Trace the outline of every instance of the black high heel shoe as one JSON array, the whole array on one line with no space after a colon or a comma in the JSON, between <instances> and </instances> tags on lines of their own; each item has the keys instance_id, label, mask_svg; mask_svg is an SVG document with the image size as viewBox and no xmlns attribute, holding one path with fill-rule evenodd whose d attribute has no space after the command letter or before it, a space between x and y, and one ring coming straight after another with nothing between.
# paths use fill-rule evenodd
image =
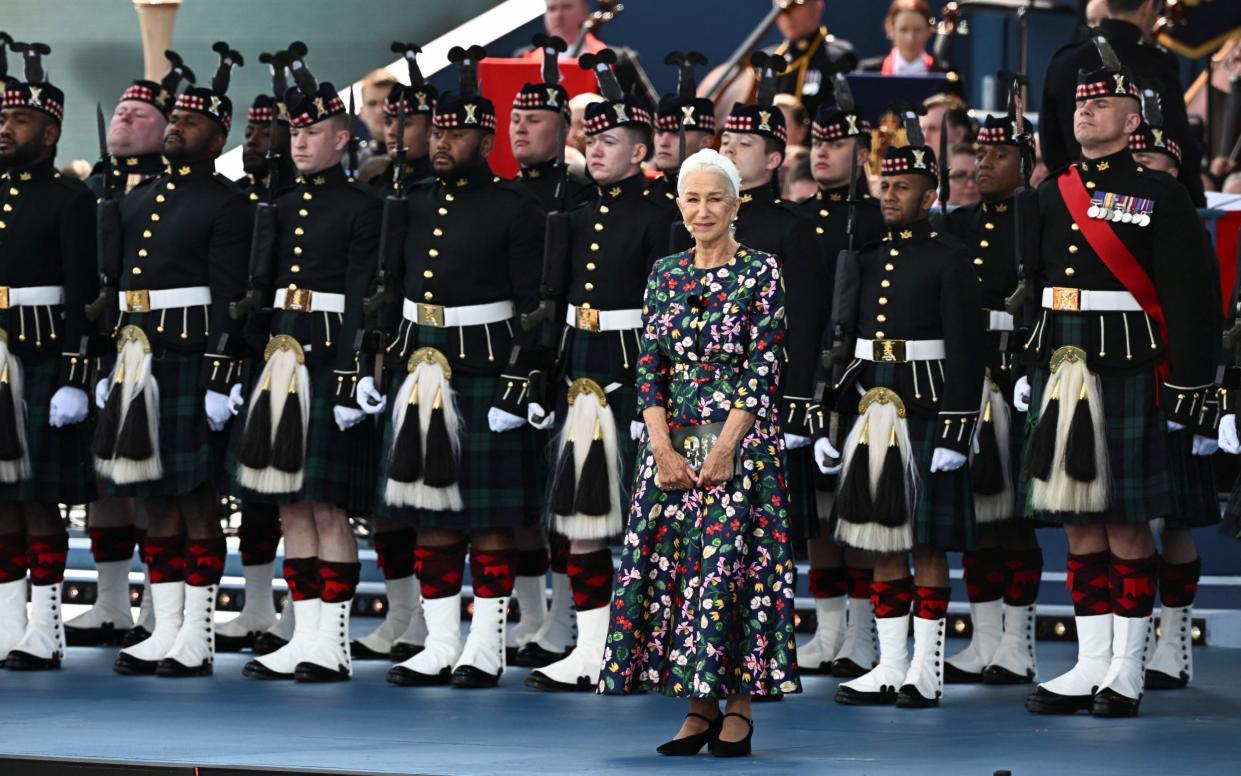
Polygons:
<instances>
[{"instance_id":1,"label":"black high heel shoe","mask_svg":"<svg viewBox=\"0 0 1241 776\"><path fill-rule=\"evenodd\" d=\"M741 714L730 712L722 715L720 719L722 729L722 719L730 716L742 719L748 724L749 730L745 738L739 741L725 741L717 737L711 750L716 757L734 757L749 756L751 752L751 744L754 726L753 721Z\"/></svg>"},{"instance_id":2,"label":"black high heel shoe","mask_svg":"<svg viewBox=\"0 0 1241 776\"><path fill-rule=\"evenodd\" d=\"M708 726L705 731L678 739L674 739L666 742L657 748L657 753L669 756L690 756L698 754L704 745L708 746L711 751L715 751L724 715L719 715L713 720L694 712L690 712L685 717L695 717L707 722Z\"/></svg>"}]
</instances>

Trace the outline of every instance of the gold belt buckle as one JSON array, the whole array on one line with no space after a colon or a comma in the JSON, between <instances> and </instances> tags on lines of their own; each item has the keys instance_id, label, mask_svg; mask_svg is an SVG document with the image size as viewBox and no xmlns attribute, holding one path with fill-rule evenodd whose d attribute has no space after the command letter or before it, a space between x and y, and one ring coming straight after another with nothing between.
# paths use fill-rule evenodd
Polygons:
<instances>
[{"instance_id":1,"label":"gold belt buckle","mask_svg":"<svg viewBox=\"0 0 1241 776\"><path fill-rule=\"evenodd\" d=\"M1080 311L1080 302L1081 290L1076 288L1053 287L1052 292L1052 307L1053 311L1069 311L1076 312Z\"/></svg>"},{"instance_id":2,"label":"gold belt buckle","mask_svg":"<svg viewBox=\"0 0 1241 776\"><path fill-rule=\"evenodd\" d=\"M151 308L150 303L150 292L147 290L125 290L126 307L128 312L137 313L143 313L150 312Z\"/></svg>"},{"instance_id":3,"label":"gold belt buckle","mask_svg":"<svg viewBox=\"0 0 1241 776\"><path fill-rule=\"evenodd\" d=\"M594 332L599 332L599 310L592 308L587 308L577 307L575 311L576 313L576 328L583 330Z\"/></svg>"},{"instance_id":4,"label":"gold belt buckle","mask_svg":"<svg viewBox=\"0 0 1241 776\"><path fill-rule=\"evenodd\" d=\"M0 309L10 309L10 288L6 286L0 286Z\"/></svg>"},{"instance_id":5,"label":"gold belt buckle","mask_svg":"<svg viewBox=\"0 0 1241 776\"><path fill-rule=\"evenodd\" d=\"M906 359L906 340L881 339L872 341L872 361L880 363L905 363Z\"/></svg>"},{"instance_id":6,"label":"gold belt buckle","mask_svg":"<svg viewBox=\"0 0 1241 776\"><path fill-rule=\"evenodd\" d=\"M440 328L445 327L445 309L443 305L439 305L422 303L416 303L417 318L416 323L419 325Z\"/></svg>"},{"instance_id":7,"label":"gold belt buckle","mask_svg":"<svg viewBox=\"0 0 1241 776\"><path fill-rule=\"evenodd\" d=\"M311 289L291 289L286 290L286 295L283 306L285 310L306 312L310 312L311 308L313 293Z\"/></svg>"}]
</instances>

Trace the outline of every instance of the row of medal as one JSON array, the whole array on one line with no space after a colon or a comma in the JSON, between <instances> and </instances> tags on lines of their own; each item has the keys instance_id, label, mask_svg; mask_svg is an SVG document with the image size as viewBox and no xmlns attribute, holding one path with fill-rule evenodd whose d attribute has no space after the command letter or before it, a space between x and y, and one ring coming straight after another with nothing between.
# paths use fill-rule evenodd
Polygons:
<instances>
[{"instance_id":1,"label":"row of medal","mask_svg":"<svg viewBox=\"0 0 1241 776\"><path fill-rule=\"evenodd\" d=\"M1154 200L1133 196L1127 196L1104 192L1094 192L1092 196L1092 201L1087 213L1090 218L1121 223L1129 223L1142 227L1150 225L1154 204Z\"/></svg>"}]
</instances>

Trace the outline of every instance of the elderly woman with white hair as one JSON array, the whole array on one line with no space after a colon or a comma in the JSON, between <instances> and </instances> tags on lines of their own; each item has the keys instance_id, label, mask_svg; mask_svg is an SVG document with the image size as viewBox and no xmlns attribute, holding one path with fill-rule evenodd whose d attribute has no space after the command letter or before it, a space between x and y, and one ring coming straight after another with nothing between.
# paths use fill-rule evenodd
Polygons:
<instances>
[{"instance_id":1,"label":"elderly woman with white hair","mask_svg":"<svg viewBox=\"0 0 1241 776\"><path fill-rule=\"evenodd\" d=\"M690 710L678 735L657 749L663 755L693 755L707 744L716 756L749 755L752 730L751 698L800 692L796 664L793 617L794 567L789 543L782 441L777 412L785 330L783 286L778 258L737 244L731 227L739 208L740 174L729 159L708 148L685 159L678 177L678 207L695 246L656 262L647 284L636 386L647 434L639 453L599 690L608 695L652 690L689 700Z\"/></svg>"}]
</instances>

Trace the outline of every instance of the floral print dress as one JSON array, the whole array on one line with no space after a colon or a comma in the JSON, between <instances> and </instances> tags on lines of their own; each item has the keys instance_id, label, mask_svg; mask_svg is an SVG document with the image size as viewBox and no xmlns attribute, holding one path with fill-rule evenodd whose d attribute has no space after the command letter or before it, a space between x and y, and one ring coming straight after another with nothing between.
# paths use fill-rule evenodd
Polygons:
<instances>
[{"instance_id":1,"label":"floral print dress","mask_svg":"<svg viewBox=\"0 0 1241 776\"><path fill-rule=\"evenodd\" d=\"M784 357L784 294L779 264L775 256L741 247L727 264L713 269L694 268L692 250L657 261L648 281L643 312L644 326L636 383L640 408L664 406L671 428L724 421L734 405L757 416L735 459L736 475L728 482L705 490L663 491L655 484L656 464L648 441L640 446L598 691L617 695L649 689L679 698L718 698L734 694L775 695L799 692L794 635L794 567L790 544L782 440L777 420L780 370Z\"/></svg>"}]
</instances>

